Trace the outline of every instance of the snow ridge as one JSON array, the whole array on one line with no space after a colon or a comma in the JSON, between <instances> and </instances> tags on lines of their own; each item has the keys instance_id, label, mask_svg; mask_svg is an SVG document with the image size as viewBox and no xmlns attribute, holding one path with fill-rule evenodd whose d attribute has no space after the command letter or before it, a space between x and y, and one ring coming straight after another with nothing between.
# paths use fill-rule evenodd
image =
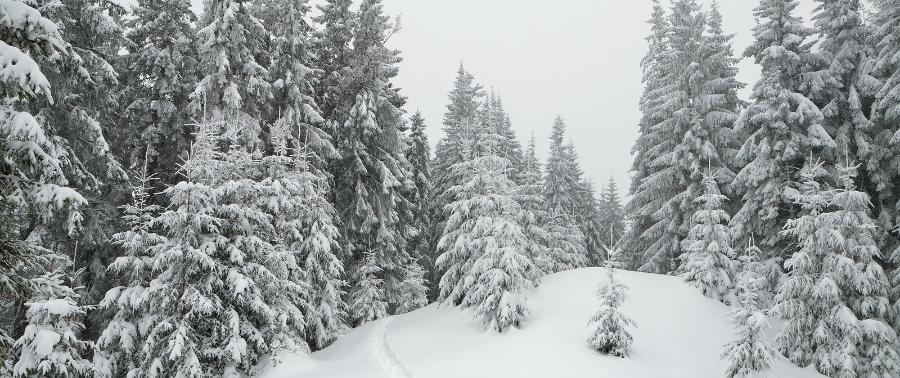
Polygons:
<instances>
[{"instance_id":1,"label":"snow ridge","mask_svg":"<svg viewBox=\"0 0 900 378\"><path fill-rule=\"evenodd\" d=\"M387 339L387 330L394 317L388 317L378 324L370 335L369 343L372 351L379 365L389 378L411 378L410 374L399 360L391 349Z\"/></svg>"}]
</instances>

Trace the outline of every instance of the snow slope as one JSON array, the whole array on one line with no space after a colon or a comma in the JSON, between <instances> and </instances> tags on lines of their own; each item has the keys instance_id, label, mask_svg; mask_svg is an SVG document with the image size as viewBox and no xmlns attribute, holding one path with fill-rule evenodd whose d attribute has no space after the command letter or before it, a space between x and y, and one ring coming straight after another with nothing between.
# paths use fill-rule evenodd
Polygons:
<instances>
[{"instance_id":1,"label":"snow slope","mask_svg":"<svg viewBox=\"0 0 900 378\"><path fill-rule=\"evenodd\" d=\"M719 359L723 345L736 338L735 331L722 315L729 310L727 306L704 296L675 277L625 271L619 271L616 277L629 287L621 312L636 320L638 328L632 328L634 343L628 359L605 356L591 349L586 342L590 331L586 324L601 303L595 297L596 285L603 278L604 268L585 268L544 276L540 287L528 296L532 315L518 329L511 328L501 334L484 330L480 323L472 319L472 311L431 305L411 313L380 320L349 331L330 347L310 355L282 355L282 363L261 378L344 377L428 378L449 377L517 377L718 378L723 377L727 364ZM784 360L775 362L770 377L824 377L809 369L801 369Z\"/></svg>"}]
</instances>

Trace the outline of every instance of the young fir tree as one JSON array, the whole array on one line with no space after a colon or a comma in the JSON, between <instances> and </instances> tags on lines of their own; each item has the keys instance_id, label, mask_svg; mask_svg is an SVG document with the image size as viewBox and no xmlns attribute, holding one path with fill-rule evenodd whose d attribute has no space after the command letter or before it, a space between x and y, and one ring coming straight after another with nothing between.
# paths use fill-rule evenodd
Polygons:
<instances>
[{"instance_id":1,"label":"young fir tree","mask_svg":"<svg viewBox=\"0 0 900 378\"><path fill-rule=\"evenodd\" d=\"M889 347L897 335L882 321L889 312L887 280L880 266L874 259L880 255L873 237L874 224L868 215L869 197L855 188L856 167L838 166L844 189L823 190L815 179L824 173L820 165L808 165L801 172L804 181L800 191L792 190L788 194L803 207L804 215L788 221L784 233L796 237L800 248L784 265L790 270L787 280L780 287L773 310L786 324L775 340L781 352L799 365L814 364L819 372L834 377L850 375L858 376L896 374L898 354Z\"/></svg>"},{"instance_id":2,"label":"young fir tree","mask_svg":"<svg viewBox=\"0 0 900 378\"><path fill-rule=\"evenodd\" d=\"M480 318L486 326L501 332L508 327L518 325L529 313L524 291L534 288L541 273L528 252L537 242L529 238L519 221L522 217L523 209L513 198L516 186L508 177L509 161L492 153L500 144L496 133L489 133L475 143L482 152L475 160L454 164L454 169L456 177L468 177L467 181L450 189L456 200L448 206L449 217L437 248L442 251L435 264L444 272L440 282L440 302L475 308L475 316Z\"/></svg>"},{"instance_id":3,"label":"young fir tree","mask_svg":"<svg viewBox=\"0 0 900 378\"><path fill-rule=\"evenodd\" d=\"M551 138L550 155L547 161L543 194L547 217L544 227L548 235L544 254L536 262L547 274L585 266L587 262L587 255L584 238L581 228L577 223L576 216L583 199L580 172L571 150L563 143L566 123L558 115L554 122Z\"/></svg>"},{"instance_id":4,"label":"young fir tree","mask_svg":"<svg viewBox=\"0 0 900 378\"><path fill-rule=\"evenodd\" d=\"M64 284L61 273L48 274L34 280L38 290L36 294L27 304L27 325L22 336L15 343L15 351L18 355L18 359L11 371L13 377L39 378L37 377L54 378L87 377L93 376L95 366L85 358L93 347L93 342L79 340L77 336L84 326L77 320L85 315L85 309L76 302L78 295L69 287Z\"/></svg>"},{"instance_id":5,"label":"young fir tree","mask_svg":"<svg viewBox=\"0 0 900 378\"><path fill-rule=\"evenodd\" d=\"M736 165L741 167L730 187L731 191L741 198L742 206L732 218L731 224L740 241L755 238L761 248L773 258L780 258L785 245L784 235L778 232L784 225L792 204L783 194L786 184L797 179L796 175L811 153L836 147L835 143L820 125L824 117L814 103L800 93L801 77L808 68L804 62L810 48L802 43L813 31L803 25L802 19L792 14L798 3L792 0L763 0L754 12L760 23L754 29L755 42L745 50L744 56L753 57L762 69L762 75L753 88L752 103L736 122L735 132L747 139L736 156Z\"/></svg>"},{"instance_id":6,"label":"young fir tree","mask_svg":"<svg viewBox=\"0 0 900 378\"><path fill-rule=\"evenodd\" d=\"M590 345L602 353L624 358L627 357L627 351L633 341L631 334L625 329L629 326L636 326L634 320L625 316L618 310L625 298L625 291L628 287L615 279L616 270L613 262L616 258L614 253L606 261L606 280L599 285L597 295L602 303L603 309L597 312L589 321L588 326L594 325L595 329L587 340Z\"/></svg>"},{"instance_id":7,"label":"young fir tree","mask_svg":"<svg viewBox=\"0 0 900 378\"><path fill-rule=\"evenodd\" d=\"M343 222L344 234L351 247L355 263L349 266L367 271L358 271L353 274L351 293L373 285L380 288L370 292L382 296L372 303L383 302L388 304L388 312L395 313L399 308L422 302L422 298L408 298L403 293L424 292L424 288L411 291L400 286L418 281L409 274L417 264L408 251L406 242L419 232L413 222L415 183L411 167L403 152L408 148L403 133L405 125L400 108L406 100L392 87L390 80L398 74L399 51L388 49L384 44L390 33L396 32L400 27L389 23L388 17L382 14L382 5L379 0L366 0L361 4L357 21L353 30L353 48L351 54L348 79L341 83L343 98L335 119L340 126L335 137L342 158L331 167L335 180L335 202ZM370 318L371 309L361 308L359 303L351 303L351 316L358 323ZM374 253L371 258L362 255Z\"/></svg>"},{"instance_id":8,"label":"young fir tree","mask_svg":"<svg viewBox=\"0 0 900 378\"><path fill-rule=\"evenodd\" d=\"M189 148L190 136L184 126L188 117L189 96L196 87L198 58L196 48L197 36L191 24L197 21L188 0L164 1L140 0L132 10L134 18L125 23L129 30L126 35L130 43L126 44L127 54L118 59L119 80L123 88L120 106L124 109L122 118L128 126L118 142L125 147L121 154L129 159L129 165L132 169L146 165L148 174L158 178L157 188L175 184L178 179L176 171L170 168L182 162ZM148 76L155 79L147 80Z\"/></svg>"},{"instance_id":9,"label":"young fir tree","mask_svg":"<svg viewBox=\"0 0 900 378\"><path fill-rule=\"evenodd\" d=\"M155 246L166 242L166 238L154 232L152 222L162 207L150 203L151 180L156 178L148 177L146 168L138 177L138 183L132 187L132 203L124 206L124 217L130 229L113 235L112 243L120 246L124 253L109 266L109 270L120 274L126 284L109 290L99 306L102 310L111 309L113 313L110 321L97 340L97 352L94 361L98 374L107 377L129 376L139 365L142 341L147 337L146 330L141 328L141 323L147 321L147 303L141 300L141 295L150 288L153 267L150 251Z\"/></svg>"},{"instance_id":10,"label":"young fir tree","mask_svg":"<svg viewBox=\"0 0 900 378\"><path fill-rule=\"evenodd\" d=\"M664 9L658 0L654 0L652 17L648 21L651 26L651 35L646 38L648 42L648 51L641 61L644 89L640 99L640 108L642 115L639 125L639 136L632 149L632 153L635 157L631 170L634 174L628 193L633 197L625 206L626 217L633 223L622 239L622 254L618 257L624 268L636 270L642 265L643 254L650 246L652 238L650 233L644 237L654 223L653 216L659 209L664 198L656 195L641 184L657 170L653 163L665 150L657 147L666 142L666 138L656 126L667 117L668 112L661 112L667 76L663 68L663 58L669 49L668 32L670 26Z\"/></svg>"},{"instance_id":11,"label":"young fir tree","mask_svg":"<svg viewBox=\"0 0 900 378\"><path fill-rule=\"evenodd\" d=\"M859 321L860 340L857 349L860 358L857 376L890 376L900 374L900 356L894 346L898 337L886 321L895 314L890 307L888 280L879 262L883 258L876 242L877 226L870 217L871 205L870 196L856 187L859 165L853 166L847 163L836 166L842 190L837 190L831 201L834 212L835 221L842 235L840 255L825 259L824 270L839 278L835 280L845 302Z\"/></svg>"},{"instance_id":12,"label":"young fir tree","mask_svg":"<svg viewBox=\"0 0 900 378\"><path fill-rule=\"evenodd\" d=\"M52 133L47 132L49 119L40 124L27 110L31 102L42 101L53 103L50 82L34 59L38 56L65 56L68 51L56 25L31 6L19 1L8 1L0 4L0 13L5 15L0 30L0 68L4 73L2 80L3 90L0 108L0 171L6 178L0 182L0 282L0 301L20 303L31 298L38 288L32 279L46 273L58 258L33 238L28 238L26 226L38 222L48 222L54 217L63 221L69 232L75 232L82 218L78 208L87 204L86 200L74 190L66 186L65 167L60 154L62 141L52 138ZM10 349L14 341L12 329L0 327L0 370L11 360Z\"/></svg>"},{"instance_id":13,"label":"young fir tree","mask_svg":"<svg viewBox=\"0 0 900 378\"><path fill-rule=\"evenodd\" d=\"M733 286L737 266L731 238L727 225L730 218L723 206L727 198L719 192L716 176L707 173L704 177L704 194L694 200L701 206L692 216L691 222L692 226L686 238L682 242L685 253L682 257L682 264L679 270L683 278L692 286L699 288L705 296L722 301Z\"/></svg>"},{"instance_id":14,"label":"young fir tree","mask_svg":"<svg viewBox=\"0 0 900 378\"><path fill-rule=\"evenodd\" d=\"M609 248L613 248L625 232L624 215L624 210L619 197L618 189L613 177L610 177L608 185L602 190L598 208L600 216L600 239L604 245L609 246Z\"/></svg>"},{"instance_id":15,"label":"young fir tree","mask_svg":"<svg viewBox=\"0 0 900 378\"><path fill-rule=\"evenodd\" d=\"M759 263L760 254L758 248L749 248L747 256L741 256L746 268L739 275L736 286L737 306L730 311L727 315L730 321L738 330L739 339L727 344L720 358L730 362L726 372L726 378L740 378L751 377L760 372L767 370L774 361L778 352L770 347L763 333L766 329L771 328L765 308L765 303L763 299L767 290L766 278L760 275L752 268Z\"/></svg>"},{"instance_id":16,"label":"young fir tree","mask_svg":"<svg viewBox=\"0 0 900 378\"><path fill-rule=\"evenodd\" d=\"M406 156L411 165L416 187L414 202L414 223L419 225L419 233L414 239L410 246L411 255L420 262L420 266L425 272L423 278L426 282L428 300L435 300L437 295L437 284L440 278L435 274L434 263L437 256L434 243L438 235L432 225L433 213L433 203L435 196L432 178L431 159L431 148L425 131L426 127L421 112L417 111L410 119L411 124L409 139L410 148L406 151Z\"/></svg>"},{"instance_id":17,"label":"young fir tree","mask_svg":"<svg viewBox=\"0 0 900 378\"><path fill-rule=\"evenodd\" d=\"M258 200L259 207L271 216L275 232L276 249L270 261L278 262L272 266L273 272L289 286L294 286L305 296L297 302L289 304L285 308L297 307L301 310L305 325L304 337L308 344L315 349L321 349L329 345L347 326L347 306L342 297L345 293L344 268L338 257L341 253L340 234L336 225L337 215L335 209L326 199L327 181L312 172L309 149L294 139L295 144L300 144L291 157L287 144L293 139L292 130L280 122L270 127L270 136L274 154L263 158L262 162L268 174L259 184L261 195Z\"/></svg>"}]
</instances>

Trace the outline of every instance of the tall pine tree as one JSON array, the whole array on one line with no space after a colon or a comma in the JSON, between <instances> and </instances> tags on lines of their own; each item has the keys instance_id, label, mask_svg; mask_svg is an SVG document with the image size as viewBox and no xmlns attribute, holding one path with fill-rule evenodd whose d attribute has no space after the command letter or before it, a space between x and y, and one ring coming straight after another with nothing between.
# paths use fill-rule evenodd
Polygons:
<instances>
[{"instance_id":1,"label":"tall pine tree","mask_svg":"<svg viewBox=\"0 0 900 378\"><path fill-rule=\"evenodd\" d=\"M584 237L575 215L580 209L583 198L580 172L571 150L563 144L566 125L561 117L557 116L554 122L551 138L550 156L547 161L543 194L547 217L545 227L548 237L545 254L536 261L547 274L584 266L588 263Z\"/></svg>"}]
</instances>

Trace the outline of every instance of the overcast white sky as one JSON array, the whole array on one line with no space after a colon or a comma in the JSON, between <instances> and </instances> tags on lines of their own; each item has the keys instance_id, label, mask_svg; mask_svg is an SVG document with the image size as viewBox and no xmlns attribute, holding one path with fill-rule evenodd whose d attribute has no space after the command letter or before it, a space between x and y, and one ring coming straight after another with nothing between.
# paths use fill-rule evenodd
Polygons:
<instances>
[{"instance_id":1,"label":"overcast white sky","mask_svg":"<svg viewBox=\"0 0 900 378\"><path fill-rule=\"evenodd\" d=\"M568 126L568 138L574 141L584 172L600 187L613 175L624 197L630 184L631 150L637 136L638 100L642 90L640 62L646 50L645 38L649 31L648 19L652 10L651 0L451 0L384 0L384 11L392 17L402 13L403 30L389 39L388 46L402 50L399 76L393 81L408 98L407 117L419 109L423 112L432 146L442 137L442 119L458 66L461 61L480 83L500 94L523 147L534 131L541 160L545 162L549 144L550 128L557 113L564 118ZM757 0L719 0L726 32L735 34L734 49L739 56L752 39L750 32L756 23L751 10L759 4ZM739 79L749 85L741 94L746 99L759 71L750 59L741 61ZM810 13L817 3L812 0L800 0L799 14L808 22ZM199 12L202 8L202 0L192 0ZM712 0L699 0L708 5Z\"/></svg>"}]
</instances>

